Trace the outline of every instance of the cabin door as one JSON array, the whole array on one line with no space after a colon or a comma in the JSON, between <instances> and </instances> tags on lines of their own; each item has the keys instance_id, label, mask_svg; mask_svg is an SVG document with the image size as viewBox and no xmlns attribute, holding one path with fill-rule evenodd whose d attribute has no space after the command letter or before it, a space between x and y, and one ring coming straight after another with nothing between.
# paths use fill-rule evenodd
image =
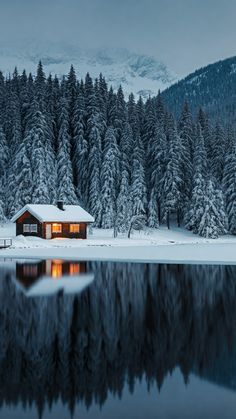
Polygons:
<instances>
[{"instance_id":1,"label":"cabin door","mask_svg":"<svg viewBox=\"0 0 236 419\"><path fill-rule=\"evenodd\" d=\"M51 228L51 224L46 224L46 239L51 239L52 237Z\"/></svg>"}]
</instances>

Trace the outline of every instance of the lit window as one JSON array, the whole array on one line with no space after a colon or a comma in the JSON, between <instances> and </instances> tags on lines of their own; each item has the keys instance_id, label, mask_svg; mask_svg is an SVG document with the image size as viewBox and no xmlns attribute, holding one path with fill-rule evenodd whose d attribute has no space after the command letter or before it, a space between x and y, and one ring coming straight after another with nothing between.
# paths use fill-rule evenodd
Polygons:
<instances>
[{"instance_id":1,"label":"lit window","mask_svg":"<svg viewBox=\"0 0 236 419\"><path fill-rule=\"evenodd\" d=\"M23 232L26 233L30 232L30 224L23 224Z\"/></svg>"},{"instance_id":2,"label":"lit window","mask_svg":"<svg viewBox=\"0 0 236 419\"><path fill-rule=\"evenodd\" d=\"M53 224L52 225L52 232L55 233L61 233L62 231L62 225L60 224L55 223Z\"/></svg>"},{"instance_id":3,"label":"lit window","mask_svg":"<svg viewBox=\"0 0 236 419\"><path fill-rule=\"evenodd\" d=\"M57 279L55 278L60 278L62 275L62 262L60 261L54 260L52 263L52 270L51 272L52 278Z\"/></svg>"},{"instance_id":4,"label":"lit window","mask_svg":"<svg viewBox=\"0 0 236 419\"><path fill-rule=\"evenodd\" d=\"M78 263L70 263L69 270L70 268L70 275L74 275L79 274L80 270L80 267Z\"/></svg>"},{"instance_id":5,"label":"lit window","mask_svg":"<svg viewBox=\"0 0 236 419\"><path fill-rule=\"evenodd\" d=\"M70 224L70 233L79 233L80 229L79 226L80 228L79 224Z\"/></svg>"}]
</instances>

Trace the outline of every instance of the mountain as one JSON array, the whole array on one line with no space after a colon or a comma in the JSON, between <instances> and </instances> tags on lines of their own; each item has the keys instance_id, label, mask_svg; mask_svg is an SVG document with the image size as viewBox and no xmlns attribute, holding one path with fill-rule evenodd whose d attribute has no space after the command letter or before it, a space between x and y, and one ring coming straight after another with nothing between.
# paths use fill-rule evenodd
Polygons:
<instances>
[{"instance_id":1,"label":"mountain","mask_svg":"<svg viewBox=\"0 0 236 419\"><path fill-rule=\"evenodd\" d=\"M60 76L67 74L72 63L79 77L83 78L88 71L92 77L97 77L101 73L104 75L109 85L112 85L115 90L122 84L126 97L132 92L137 96L141 95L145 98L156 95L159 89L162 91L177 80L176 75L169 70L164 64L155 58L150 56L133 53L125 49L105 48L94 48L86 49L71 45L59 43L42 43L28 42L24 44L20 43L7 46L0 45L0 69L5 73L12 73L16 65L20 73L24 68L28 72L34 72L40 59L42 61L46 73L56 74Z\"/></svg>"},{"instance_id":2,"label":"mountain","mask_svg":"<svg viewBox=\"0 0 236 419\"><path fill-rule=\"evenodd\" d=\"M198 110L200 106L205 110L213 121L221 120L226 124L232 124L236 127L236 57L232 57L207 66L196 71L177 83L166 89L162 94L163 97L167 106L177 117L179 116L184 103L187 100L194 115Z\"/></svg>"}]
</instances>

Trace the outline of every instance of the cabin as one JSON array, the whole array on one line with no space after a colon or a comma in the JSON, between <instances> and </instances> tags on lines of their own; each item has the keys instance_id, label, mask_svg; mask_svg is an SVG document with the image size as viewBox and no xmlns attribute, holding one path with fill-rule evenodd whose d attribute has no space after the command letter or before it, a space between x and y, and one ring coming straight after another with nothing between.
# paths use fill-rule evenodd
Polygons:
<instances>
[{"instance_id":1,"label":"cabin","mask_svg":"<svg viewBox=\"0 0 236 419\"><path fill-rule=\"evenodd\" d=\"M87 239L87 228L88 224L93 223L95 219L79 205L63 205L63 201L58 201L57 205L37 204L27 204L15 214L11 221L16 223L16 235L33 236L45 239L62 238L66 238Z\"/></svg>"}]
</instances>

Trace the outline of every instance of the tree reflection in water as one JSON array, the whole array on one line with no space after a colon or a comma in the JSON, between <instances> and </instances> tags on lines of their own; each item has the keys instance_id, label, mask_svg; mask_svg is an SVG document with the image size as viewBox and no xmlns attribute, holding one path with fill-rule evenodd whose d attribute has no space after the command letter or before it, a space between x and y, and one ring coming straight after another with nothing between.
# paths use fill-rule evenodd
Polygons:
<instances>
[{"instance_id":1,"label":"tree reflection in water","mask_svg":"<svg viewBox=\"0 0 236 419\"><path fill-rule=\"evenodd\" d=\"M46 405L51 406L60 398L72 413L77 403L82 402L88 407L93 403L103 405L110 391L122 397L123 385L128 382L130 391L133 391L136 380L144 377L148 387L156 383L161 388L166 375L179 366L187 384L190 371L223 385L236 389L236 361L234 360L236 336L236 267L220 266L133 264L94 262L89 264L89 269L95 273L95 279L91 286L79 295L55 295L28 299L16 285L13 274L2 268L0 289L0 404L15 405L21 402L25 406L36 405L40 416Z\"/></svg>"}]
</instances>

